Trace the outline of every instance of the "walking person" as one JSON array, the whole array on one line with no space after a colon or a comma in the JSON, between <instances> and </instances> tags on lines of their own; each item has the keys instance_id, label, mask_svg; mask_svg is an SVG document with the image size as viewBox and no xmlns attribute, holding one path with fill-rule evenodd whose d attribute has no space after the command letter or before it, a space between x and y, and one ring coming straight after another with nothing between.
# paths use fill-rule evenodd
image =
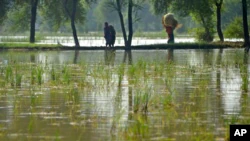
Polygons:
<instances>
[{"instance_id":1,"label":"walking person","mask_svg":"<svg viewBox=\"0 0 250 141\"><path fill-rule=\"evenodd\" d=\"M110 31L109 27L108 22L105 22L104 25L104 36L106 43L106 48L109 44L110 46L110 40L111 36L110 35Z\"/></svg>"},{"instance_id":2,"label":"walking person","mask_svg":"<svg viewBox=\"0 0 250 141\"><path fill-rule=\"evenodd\" d=\"M110 47L114 47L115 42L116 38L116 32L113 26L111 25L109 25L110 35Z\"/></svg>"},{"instance_id":3,"label":"walking person","mask_svg":"<svg viewBox=\"0 0 250 141\"><path fill-rule=\"evenodd\" d=\"M168 43L172 43L176 42L174 40L174 29L178 26L178 22L174 17L172 13L169 13L165 15L162 17L162 24L166 31L168 35Z\"/></svg>"},{"instance_id":4,"label":"walking person","mask_svg":"<svg viewBox=\"0 0 250 141\"><path fill-rule=\"evenodd\" d=\"M166 31L168 35L168 39L167 43L174 43L174 37L173 28L170 26L165 26Z\"/></svg>"}]
</instances>

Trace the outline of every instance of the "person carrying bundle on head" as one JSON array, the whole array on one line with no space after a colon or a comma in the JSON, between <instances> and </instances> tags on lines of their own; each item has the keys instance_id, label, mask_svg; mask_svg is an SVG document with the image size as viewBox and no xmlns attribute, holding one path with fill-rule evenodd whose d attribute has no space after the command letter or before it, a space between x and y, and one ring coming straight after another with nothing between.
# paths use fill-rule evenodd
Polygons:
<instances>
[{"instance_id":1,"label":"person carrying bundle on head","mask_svg":"<svg viewBox=\"0 0 250 141\"><path fill-rule=\"evenodd\" d=\"M166 31L168 35L168 43L174 43L174 30L177 26L178 25L178 21L175 19L173 14L171 13L167 13L169 14L165 14L162 18L162 24Z\"/></svg>"}]
</instances>

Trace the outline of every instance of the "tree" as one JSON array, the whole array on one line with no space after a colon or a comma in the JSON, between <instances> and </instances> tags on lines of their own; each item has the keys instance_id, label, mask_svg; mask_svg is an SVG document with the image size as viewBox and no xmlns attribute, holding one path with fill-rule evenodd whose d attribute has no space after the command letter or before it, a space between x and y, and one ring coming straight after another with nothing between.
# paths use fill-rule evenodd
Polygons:
<instances>
[{"instance_id":1,"label":"tree","mask_svg":"<svg viewBox=\"0 0 250 141\"><path fill-rule=\"evenodd\" d=\"M224 38L221 27L221 10L223 2L223 0L215 0L214 3L215 1L216 8L217 22L217 29L218 35L220 39L220 41L222 41L223 43L224 39Z\"/></svg>"},{"instance_id":2,"label":"tree","mask_svg":"<svg viewBox=\"0 0 250 141\"><path fill-rule=\"evenodd\" d=\"M77 9L76 8L79 2L79 0L74 0L70 1L73 3L68 3L68 0L64 0L64 7L68 16L70 17L72 31L75 44L75 47L80 47L79 41L78 40L77 33L75 25L75 21L76 11ZM70 6L72 7L68 7L69 6ZM69 9L71 8L71 10Z\"/></svg>"},{"instance_id":3,"label":"tree","mask_svg":"<svg viewBox=\"0 0 250 141\"><path fill-rule=\"evenodd\" d=\"M131 47L132 40L133 36L133 22L135 22L137 20L135 14L136 16L137 11L141 9L141 6L140 6L143 1L144 0L139 0L135 1L131 0L109 0L111 1L107 2L107 7L108 7L116 11L117 11L118 15L120 20L121 28L126 49L130 49ZM125 28L125 24L124 20L123 11L125 11L127 12L128 22L128 36ZM124 9L127 7L127 10Z\"/></svg>"},{"instance_id":4,"label":"tree","mask_svg":"<svg viewBox=\"0 0 250 141\"><path fill-rule=\"evenodd\" d=\"M117 21L118 16L116 11L113 10L106 7L107 2L109 2L109 0L102 0L98 2L96 8L93 10L94 16L95 19L94 19L97 24L97 30L102 30L103 28L103 26L104 22L109 21L107 22L114 24L112 25L119 24L120 24L118 20ZM91 23L93 24L93 20ZM89 18L88 21L90 20Z\"/></svg>"},{"instance_id":5,"label":"tree","mask_svg":"<svg viewBox=\"0 0 250 141\"><path fill-rule=\"evenodd\" d=\"M34 43L35 41L35 27L36 21L37 11L38 1L40 0L30 0L31 9L31 13L30 26L30 43Z\"/></svg>"},{"instance_id":6,"label":"tree","mask_svg":"<svg viewBox=\"0 0 250 141\"><path fill-rule=\"evenodd\" d=\"M248 52L249 52L249 33L248 28L247 13L247 1L246 0L242 0L242 6L243 14L242 18L243 16L243 21L244 35L244 41L245 51Z\"/></svg>"},{"instance_id":7,"label":"tree","mask_svg":"<svg viewBox=\"0 0 250 141\"><path fill-rule=\"evenodd\" d=\"M35 28L37 12L37 8L39 1L40 0L24 0L22 1L18 0L14 0L9 2L12 4L9 4L9 9L16 9L11 12L17 12L15 11L17 8L21 8L25 7L30 9L29 14L25 13L15 13L22 17L18 17L18 19L23 19L27 18L28 15L29 17L29 22L30 26L29 24L30 30L30 37L29 39L30 43L34 43L35 41ZM22 12L28 12L25 10L20 11ZM15 20L17 21L16 18Z\"/></svg>"},{"instance_id":8,"label":"tree","mask_svg":"<svg viewBox=\"0 0 250 141\"><path fill-rule=\"evenodd\" d=\"M84 23L86 13L87 5L89 5L96 0L53 0L43 6L42 11L42 15L52 22L55 26L53 27L57 30L58 30L60 26L64 23L68 21L70 21L70 25L71 27L74 40L75 44L75 47L80 47L80 45L77 34L76 25L77 22L82 23Z\"/></svg>"},{"instance_id":9,"label":"tree","mask_svg":"<svg viewBox=\"0 0 250 141\"><path fill-rule=\"evenodd\" d=\"M12 2L13 1L7 0L1 0L0 3L0 25L6 17L6 15L9 9Z\"/></svg>"},{"instance_id":10,"label":"tree","mask_svg":"<svg viewBox=\"0 0 250 141\"><path fill-rule=\"evenodd\" d=\"M180 0L152 0L154 7L155 13L159 14L164 12L168 12L171 10L181 16L185 17L186 16L190 16L190 14L193 18L201 28L197 28L196 33L198 35L198 39L200 40L207 41L211 41L213 40L214 26L213 13L214 15L213 9L213 5L212 0L188 0L190 1L184 0L186 1Z\"/></svg>"}]
</instances>

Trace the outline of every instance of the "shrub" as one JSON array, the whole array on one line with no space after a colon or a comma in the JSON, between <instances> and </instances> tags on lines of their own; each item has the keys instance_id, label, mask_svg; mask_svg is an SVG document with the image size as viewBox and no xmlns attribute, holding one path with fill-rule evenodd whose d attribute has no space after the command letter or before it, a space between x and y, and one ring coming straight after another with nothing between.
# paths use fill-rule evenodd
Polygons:
<instances>
[{"instance_id":1,"label":"shrub","mask_svg":"<svg viewBox=\"0 0 250 141\"><path fill-rule=\"evenodd\" d=\"M225 36L225 37L230 38L243 38L244 36L243 26L242 26L243 24L242 17L238 17L234 18L232 22L227 26L224 32Z\"/></svg>"}]
</instances>

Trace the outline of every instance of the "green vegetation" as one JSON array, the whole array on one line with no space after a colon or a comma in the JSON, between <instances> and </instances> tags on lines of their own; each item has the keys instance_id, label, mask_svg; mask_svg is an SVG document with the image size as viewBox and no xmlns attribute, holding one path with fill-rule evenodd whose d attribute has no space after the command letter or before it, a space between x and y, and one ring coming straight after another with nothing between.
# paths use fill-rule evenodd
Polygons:
<instances>
[{"instance_id":1,"label":"green vegetation","mask_svg":"<svg viewBox=\"0 0 250 141\"><path fill-rule=\"evenodd\" d=\"M19 48L27 48L25 49L34 48L40 48L44 47L49 48L54 48L61 47L61 45L49 44L41 44L25 43L0 43L0 48L9 49L14 48L18 49Z\"/></svg>"},{"instance_id":2,"label":"green vegetation","mask_svg":"<svg viewBox=\"0 0 250 141\"><path fill-rule=\"evenodd\" d=\"M236 17L236 18L232 20L232 21L227 27L225 30L225 36L229 38L240 38L244 36L243 27L242 28L243 23L242 21L242 17Z\"/></svg>"},{"instance_id":3,"label":"green vegetation","mask_svg":"<svg viewBox=\"0 0 250 141\"><path fill-rule=\"evenodd\" d=\"M243 42L223 42L225 43L218 42L208 43L203 42L199 43L186 43L170 44L172 45L166 44L160 44L144 45L140 45L132 46L131 50L144 49L146 50L151 49L170 49L168 48L177 49L206 49L225 48L242 48ZM42 49L57 50L61 50L59 49L68 50L75 50L75 48L65 46L58 44L42 44L22 43L0 43L0 49L7 49L5 50L12 49L22 49L35 50L39 49L44 50ZM90 47L84 46L77 49L88 50L103 50L106 48L98 47ZM119 49L117 50L125 49L124 46L118 46L113 49Z\"/></svg>"}]
</instances>

